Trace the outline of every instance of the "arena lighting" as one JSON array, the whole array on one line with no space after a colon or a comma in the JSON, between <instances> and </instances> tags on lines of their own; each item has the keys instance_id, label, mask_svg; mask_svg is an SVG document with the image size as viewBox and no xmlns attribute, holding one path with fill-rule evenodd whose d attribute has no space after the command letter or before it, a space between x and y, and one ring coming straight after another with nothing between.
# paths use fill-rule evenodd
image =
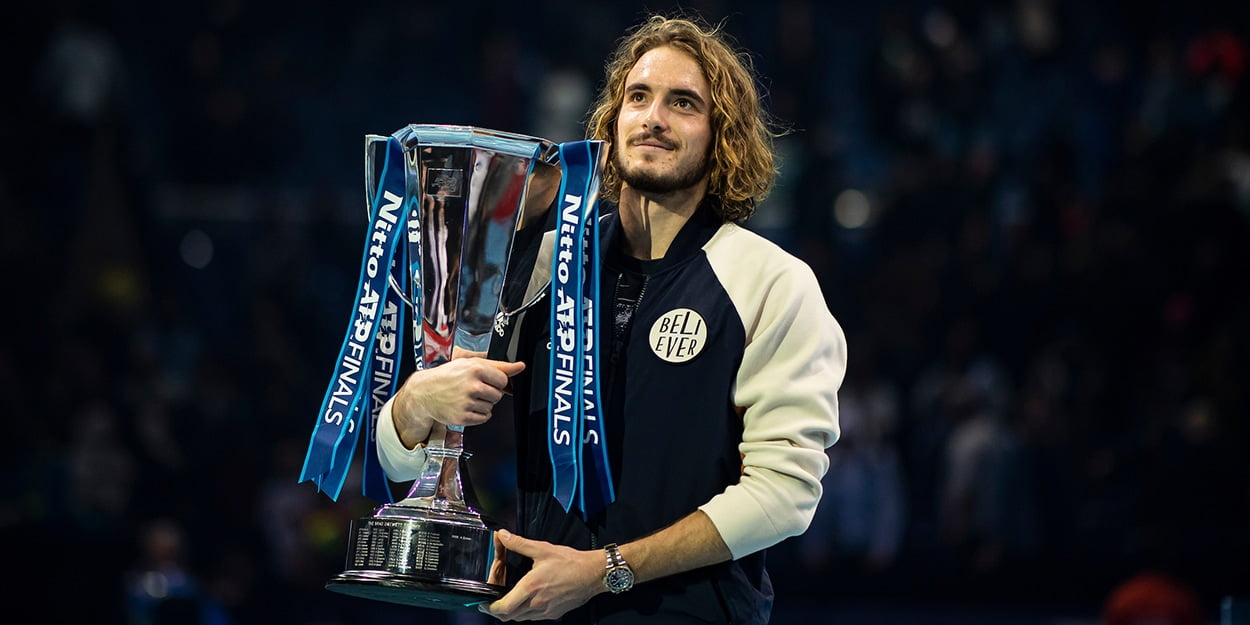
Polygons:
<instances>
[{"instance_id":1,"label":"arena lighting","mask_svg":"<svg viewBox=\"0 0 1250 625\"><path fill-rule=\"evenodd\" d=\"M837 223L842 227L848 229L856 229L866 227L871 217L871 202L866 194L856 189L847 189L838 194L834 203L834 216Z\"/></svg>"},{"instance_id":2,"label":"arena lighting","mask_svg":"<svg viewBox=\"0 0 1250 625\"><path fill-rule=\"evenodd\" d=\"M170 585L168 579L163 573L155 571L150 571L142 575L141 586L144 592L150 597L156 599L162 599L169 596Z\"/></svg>"},{"instance_id":3,"label":"arena lighting","mask_svg":"<svg viewBox=\"0 0 1250 625\"><path fill-rule=\"evenodd\" d=\"M958 38L958 26L954 19L947 13L937 9L932 9L923 18L923 29L930 42L938 48L944 49L955 43Z\"/></svg>"},{"instance_id":4,"label":"arena lighting","mask_svg":"<svg viewBox=\"0 0 1250 625\"><path fill-rule=\"evenodd\" d=\"M179 248L182 260L191 267L197 269L202 269L208 266L212 261L214 250L212 239L204 232L198 229L192 229L183 236Z\"/></svg>"}]
</instances>

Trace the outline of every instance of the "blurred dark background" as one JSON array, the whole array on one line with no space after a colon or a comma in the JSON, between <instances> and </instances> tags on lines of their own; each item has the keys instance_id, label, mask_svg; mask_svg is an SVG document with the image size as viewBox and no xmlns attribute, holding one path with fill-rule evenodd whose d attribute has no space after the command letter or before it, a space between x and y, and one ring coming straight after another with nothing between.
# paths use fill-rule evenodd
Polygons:
<instances>
[{"instance_id":1,"label":"blurred dark background","mask_svg":"<svg viewBox=\"0 0 1250 625\"><path fill-rule=\"evenodd\" d=\"M718 21L754 55L772 113L793 130L779 142L784 175L750 225L812 264L849 339L850 364L841 395L843 439L832 448L825 498L810 531L772 550L778 623L1117 623L1143 601L1167 605L1166 623L1218 623L1224 598L1250 596L1250 482L1247 374L1250 370L1250 10L1245 2L914 1L893 3L692 1L684 5ZM601 5L563 0L287 4L238 0L79 2L51 0L8 7L4 26L0 254L6 286L6 335L0 347L0 413L5 419L0 525L6 577L1 620L12 623L238 624L476 623L475 614L422 611L334 595L321 586L342 567L348 520L372 512L353 480L337 503L296 480L348 317L364 237L362 137L413 123L459 123L575 140L615 38L660 3ZM511 514L507 414L471 432L473 478L488 510L505 521Z\"/></svg>"}]
</instances>

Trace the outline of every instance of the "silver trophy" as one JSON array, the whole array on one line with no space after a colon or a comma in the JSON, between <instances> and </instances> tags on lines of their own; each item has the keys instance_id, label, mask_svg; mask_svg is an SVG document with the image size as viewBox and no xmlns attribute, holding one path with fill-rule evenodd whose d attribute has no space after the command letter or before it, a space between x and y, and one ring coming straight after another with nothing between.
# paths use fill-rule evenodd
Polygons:
<instances>
[{"instance_id":1,"label":"silver trophy","mask_svg":"<svg viewBox=\"0 0 1250 625\"><path fill-rule=\"evenodd\" d=\"M420 252L409 261L421 264L405 301L412 308L418 367L435 367L450 361L454 349L488 354L494 328L525 307L537 246L562 178L558 145L539 138L472 127L413 124L393 135L403 143L407 201L414 227L409 230L409 247ZM427 445L427 462L404 500L379 506L372 516L355 520L350 528L345 570L325 584L328 590L374 600L447 610L464 609L498 598L507 588L504 563L506 552L493 536L498 524L484 516L468 480L462 428L449 427L444 440ZM377 165L388 137L366 136L366 198L374 198L379 176Z\"/></svg>"}]
</instances>

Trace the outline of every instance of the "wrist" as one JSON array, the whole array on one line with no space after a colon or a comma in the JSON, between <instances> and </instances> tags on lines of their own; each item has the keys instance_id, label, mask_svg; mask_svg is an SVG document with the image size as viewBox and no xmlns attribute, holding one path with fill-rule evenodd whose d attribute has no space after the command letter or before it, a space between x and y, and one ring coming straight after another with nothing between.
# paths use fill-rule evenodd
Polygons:
<instances>
[{"instance_id":1,"label":"wrist","mask_svg":"<svg viewBox=\"0 0 1250 625\"><path fill-rule=\"evenodd\" d=\"M401 386L400 391L394 396L391 402L391 415L394 428L401 442L407 449L412 450L418 447L424 447L428 441L431 431L431 425L428 419L424 419L419 416L420 412L414 405L409 393L405 392Z\"/></svg>"},{"instance_id":2,"label":"wrist","mask_svg":"<svg viewBox=\"0 0 1250 625\"><path fill-rule=\"evenodd\" d=\"M602 585L604 589L615 594L620 594L633 588L635 581L635 575L632 568L622 555L617 544L613 543L606 546L603 551L605 562L605 570Z\"/></svg>"}]
</instances>

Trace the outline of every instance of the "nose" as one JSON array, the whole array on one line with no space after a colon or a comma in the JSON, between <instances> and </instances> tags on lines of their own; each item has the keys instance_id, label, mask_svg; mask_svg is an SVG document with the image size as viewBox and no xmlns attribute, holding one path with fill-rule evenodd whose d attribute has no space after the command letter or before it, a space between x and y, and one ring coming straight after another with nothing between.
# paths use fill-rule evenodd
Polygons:
<instances>
[{"instance_id":1,"label":"nose","mask_svg":"<svg viewBox=\"0 0 1250 625\"><path fill-rule=\"evenodd\" d=\"M644 128L649 132L654 134L658 134L664 131L667 127L664 105L660 99L656 99L648 109L646 114L643 119Z\"/></svg>"}]
</instances>

